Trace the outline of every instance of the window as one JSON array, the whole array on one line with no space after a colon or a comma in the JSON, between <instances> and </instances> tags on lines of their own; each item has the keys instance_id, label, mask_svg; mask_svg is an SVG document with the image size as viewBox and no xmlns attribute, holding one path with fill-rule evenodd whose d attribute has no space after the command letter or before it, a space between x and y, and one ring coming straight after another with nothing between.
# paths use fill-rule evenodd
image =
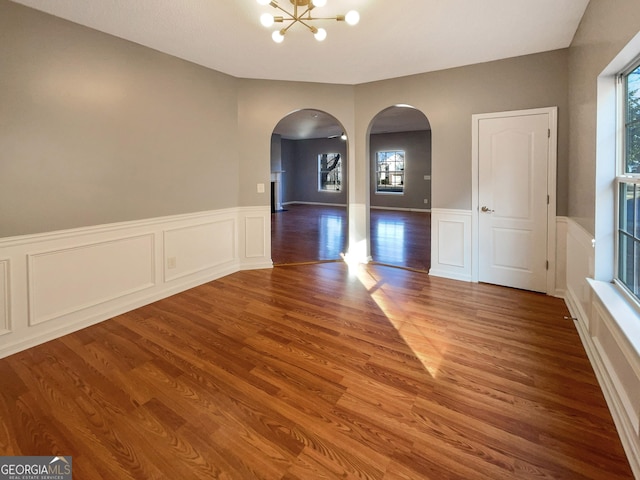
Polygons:
<instances>
[{"instance_id":1,"label":"window","mask_svg":"<svg viewBox=\"0 0 640 480\"><path fill-rule=\"evenodd\" d=\"M341 166L341 155L338 153L325 153L318 156L318 191L333 191L337 192L341 190L342 177Z\"/></svg>"},{"instance_id":2,"label":"window","mask_svg":"<svg viewBox=\"0 0 640 480\"><path fill-rule=\"evenodd\" d=\"M620 80L622 99L621 118L623 127L621 131L620 148L621 153L616 181L618 193L617 238L617 279L638 301L640 297L640 64L636 63L631 69L621 75Z\"/></svg>"},{"instance_id":3,"label":"window","mask_svg":"<svg viewBox=\"0 0 640 480\"><path fill-rule=\"evenodd\" d=\"M404 193L404 173L405 151L382 151L376 153L376 193L387 193L400 194Z\"/></svg>"}]
</instances>

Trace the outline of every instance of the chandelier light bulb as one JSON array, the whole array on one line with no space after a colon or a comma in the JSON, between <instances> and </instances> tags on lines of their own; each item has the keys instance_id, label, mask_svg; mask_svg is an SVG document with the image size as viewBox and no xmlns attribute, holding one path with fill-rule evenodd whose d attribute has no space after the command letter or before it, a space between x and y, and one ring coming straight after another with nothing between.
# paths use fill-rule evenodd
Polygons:
<instances>
[{"instance_id":1,"label":"chandelier light bulb","mask_svg":"<svg viewBox=\"0 0 640 480\"><path fill-rule=\"evenodd\" d=\"M317 32L314 33L314 37L315 37L317 41L322 41L326 39L327 35L327 33L325 29L323 28L319 28L318 27Z\"/></svg>"},{"instance_id":2,"label":"chandelier light bulb","mask_svg":"<svg viewBox=\"0 0 640 480\"><path fill-rule=\"evenodd\" d=\"M266 27L271 27L274 23L274 16L268 13L265 13L261 15L260 20L261 24Z\"/></svg>"},{"instance_id":3,"label":"chandelier light bulb","mask_svg":"<svg viewBox=\"0 0 640 480\"><path fill-rule=\"evenodd\" d=\"M355 25L359 22L360 18L360 16L358 12L354 10L350 10L345 16L345 21L350 25Z\"/></svg>"},{"instance_id":4,"label":"chandelier light bulb","mask_svg":"<svg viewBox=\"0 0 640 480\"><path fill-rule=\"evenodd\" d=\"M328 17L314 17L311 11L317 7L322 7L327 4L327 0L289 0L294 7L292 11L280 5L277 0L257 0L257 4L265 6L268 5L273 8L282 12L282 15L275 16L269 13L264 13L259 17L260 22L263 26L269 28L275 24L284 24L279 30L272 33L272 40L277 43L282 43L285 35L293 25L298 24L307 28L314 36L316 40L321 42L325 40L327 36L327 31L323 28L319 28L315 25L315 21L335 20L339 22L345 22L351 25L355 25L360 21L360 16L358 12L354 10L349 11L347 14ZM300 9L303 13L298 13Z\"/></svg>"}]
</instances>

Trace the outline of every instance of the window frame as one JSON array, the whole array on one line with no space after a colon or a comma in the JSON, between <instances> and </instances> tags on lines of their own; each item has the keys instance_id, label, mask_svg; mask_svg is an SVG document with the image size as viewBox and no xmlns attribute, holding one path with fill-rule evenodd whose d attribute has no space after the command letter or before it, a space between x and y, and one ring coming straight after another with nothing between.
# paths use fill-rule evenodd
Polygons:
<instances>
[{"instance_id":1,"label":"window frame","mask_svg":"<svg viewBox=\"0 0 640 480\"><path fill-rule=\"evenodd\" d=\"M342 155L337 152L327 152L318 154L317 169L317 191L323 193L340 193L342 190ZM337 164L334 168L329 170L322 168L323 157L327 158L327 165L329 161L329 155L333 160L337 155ZM323 175L330 176L336 175L333 184L335 188L323 188ZM328 184L325 182L324 187ZM334 170L338 171L334 174Z\"/></svg>"},{"instance_id":2,"label":"window frame","mask_svg":"<svg viewBox=\"0 0 640 480\"><path fill-rule=\"evenodd\" d=\"M633 232L629 238L630 232L621 225L622 214L621 195L622 187L632 185L636 196L640 196L640 171L635 173L627 172L628 123L628 102L629 96L628 81L629 75L640 68L640 57L638 57L617 75L616 82L617 103L616 154L616 160L614 186L614 204L615 208L614 215L614 234L615 238L614 245L614 277L613 282L633 304L636 309L640 311L640 262L636 262L640 255L640 235L637 234L640 217L640 203L636 203L633 210ZM621 276L621 246L623 237L632 242L634 247L634 259L636 263L633 274L634 280L633 288L630 288ZM640 113L639 118L634 123L640 126Z\"/></svg>"},{"instance_id":3,"label":"window frame","mask_svg":"<svg viewBox=\"0 0 640 480\"><path fill-rule=\"evenodd\" d=\"M406 152L404 149L387 149L383 150L375 151L374 161L375 181L375 195L405 195L406 177L406 161L407 163ZM400 154L402 155L402 163L403 165L402 170L385 171L384 173L388 174L391 172L402 172L401 175L400 191L395 191L391 189L386 190L384 189L380 190L381 183L380 182L380 176L381 172L380 167L380 161L379 159L381 154Z\"/></svg>"}]
</instances>

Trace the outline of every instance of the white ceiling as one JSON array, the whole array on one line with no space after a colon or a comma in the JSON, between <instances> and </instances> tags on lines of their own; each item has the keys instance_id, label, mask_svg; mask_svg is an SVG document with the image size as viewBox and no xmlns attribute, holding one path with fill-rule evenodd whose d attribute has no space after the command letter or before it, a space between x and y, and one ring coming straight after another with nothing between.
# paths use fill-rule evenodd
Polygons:
<instances>
[{"instance_id":1,"label":"white ceiling","mask_svg":"<svg viewBox=\"0 0 640 480\"><path fill-rule=\"evenodd\" d=\"M321 22L329 33L325 42L317 42L308 30L299 25L292 27L281 45L271 41L270 30L260 26L259 15L265 12L276 12L272 7L258 5L256 0L14 0L20 3L87 26L237 77L319 82L351 85L568 47L589 0L328 0L327 6L315 9L315 16L331 16L355 9L361 13L361 22L354 27L332 21ZM290 0L278 0L281 6L290 8Z\"/></svg>"}]
</instances>

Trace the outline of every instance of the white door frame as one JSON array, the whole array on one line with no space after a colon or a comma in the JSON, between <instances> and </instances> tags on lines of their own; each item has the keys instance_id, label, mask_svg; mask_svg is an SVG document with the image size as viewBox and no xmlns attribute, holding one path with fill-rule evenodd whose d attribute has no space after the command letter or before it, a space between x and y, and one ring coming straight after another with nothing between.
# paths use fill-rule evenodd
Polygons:
<instances>
[{"instance_id":1,"label":"white door frame","mask_svg":"<svg viewBox=\"0 0 640 480\"><path fill-rule=\"evenodd\" d=\"M472 281L477 283L479 279L479 244L480 240L479 231L479 124L482 119L500 118L539 114L548 114L550 135L549 140L547 191L549 198L547 209L547 255L548 265L546 283L546 293L550 295L555 294L556 253L556 212L557 156L557 107L546 107L534 109L480 114L472 115L472 214L471 237L472 244L471 275Z\"/></svg>"}]
</instances>

